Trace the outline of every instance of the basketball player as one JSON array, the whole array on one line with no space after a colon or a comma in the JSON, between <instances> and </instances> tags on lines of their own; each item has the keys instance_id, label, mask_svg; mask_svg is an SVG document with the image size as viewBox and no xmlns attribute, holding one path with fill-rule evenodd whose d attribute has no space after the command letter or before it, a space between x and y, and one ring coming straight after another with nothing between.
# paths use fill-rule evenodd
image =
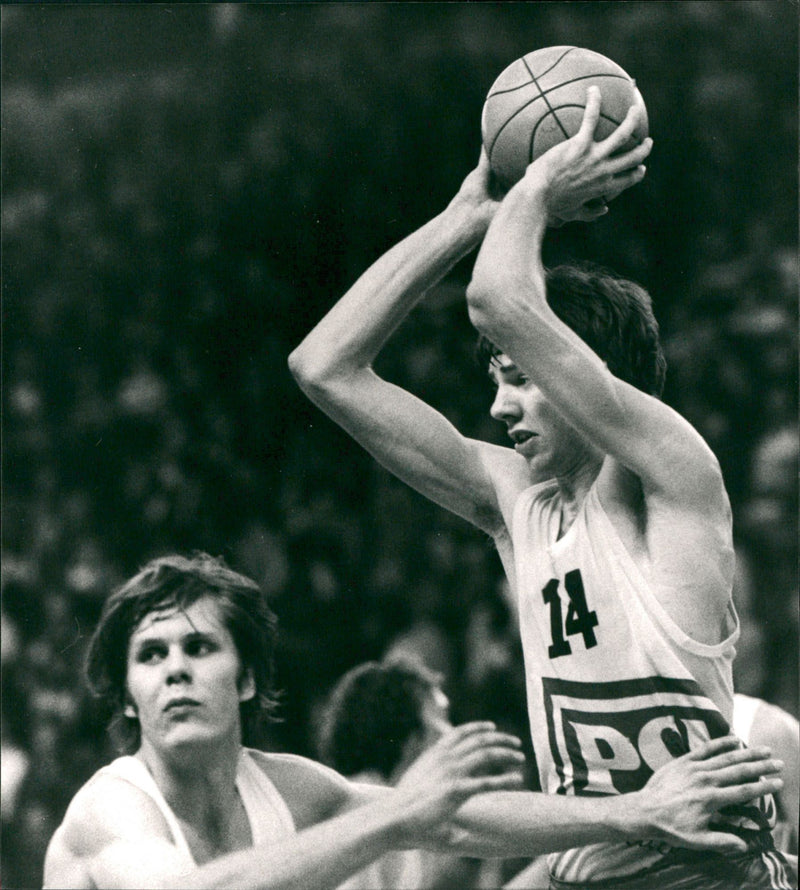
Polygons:
<instances>
[{"instance_id":1,"label":"basketball player","mask_svg":"<svg viewBox=\"0 0 800 890\"><path fill-rule=\"evenodd\" d=\"M442 687L442 678L429 670L423 663L407 658L397 658L379 662L366 662L351 669L334 685L320 717L317 744L322 761L353 781L394 787L421 755L451 729L448 699ZM350 878L341 888L348 890L398 890L402 888L434 890L438 887L474 888L481 872L481 861L417 849L391 852Z\"/></svg>"},{"instance_id":2,"label":"basketball player","mask_svg":"<svg viewBox=\"0 0 800 890\"><path fill-rule=\"evenodd\" d=\"M708 830L715 809L782 785L773 775L780 767L762 750L747 752L731 737L674 762L655 775L646 793L602 801L558 800L504 789L517 786L518 741L481 722L450 730L415 762L395 789L356 785L313 761L287 754L268 754L243 746L261 716L275 707L270 682L275 620L258 586L208 555L189 558L174 556L153 560L107 600L88 651L88 674L95 691L115 709L126 730L130 753L101 768L76 794L49 845L44 866L44 886L64 888L330 888L392 848L427 846L458 849L482 845L505 856L506 838L537 851L612 837L699 838L698 846L734 848L742 844L734 835Z\"/></svg>"},{"instance_id":3,"label":"basketball player","mask_svg":"<svg viewBox=\"0 0 800 890\"><path fill-rule=\"evenodd\" d=\"M580 132L537 159L501 202L494 196L485 152L448 207L371 266L290 356L290 368L307 395L402 480L492 536L517 599L526 668L530 725L543 789L560 796L615 794L641 788L652 770L709 737L726 734L732 717L731 665L738 628L731 598L733 563L730 508L717 461L693 428L658 399L665 369L649 295L639 286L604 273L568 268L545 272L540 250L548 224L594 220L606 212L608 202L643 179L651 139L625 151L642 110L635 106L608 139L593 141L601 103L598 89L590 87ZM507 427L513 449L467 439L429 405L377 376L371 366L382 346L409 312L458 260L480 245L467 295L470 318L482 336L496 393L490 414ZM730 823L749 846L740 856L696 856L674 847L603 843L562 852L550 858L552 887L790 887L785 859L773 849L766 801L737 813Z\"/></svg>"},{"instance_id":4,"label":"basketball player","mask_svg":"<svg viewBox=\"0 0 800 890\"><path fill-rule=\"evenodd\" d=\"M798 852L798 840L800 816L800 725L795 717L780 707L756 697L736 692L734 699L732 730L745 744L755 746L768 746L785 765L783 789L775 795L777 810L777 825L773 830L776 846L780 849L796 856Z\"/></svg>"}]
</instances>

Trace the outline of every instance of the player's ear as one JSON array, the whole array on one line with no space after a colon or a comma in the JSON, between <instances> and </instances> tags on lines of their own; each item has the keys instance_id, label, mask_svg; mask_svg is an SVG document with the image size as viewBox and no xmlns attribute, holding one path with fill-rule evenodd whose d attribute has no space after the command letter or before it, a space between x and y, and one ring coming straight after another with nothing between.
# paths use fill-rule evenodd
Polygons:
<instances>
[{"instance_id":1,"label":"player's ear","mask_svg":"<svg viewBox=\"0 0 800 890\"><path fill-rule=\"evenodd\" d=\"M238 682L239 697L239 701L242 702L252 699L256 693L256 687L252 668L248 667L243 670Z\"/></svg>"},{"instance_id":2,"label":"player's ear","mask_svg":"<svg viewBox=\"0 0 800 890\"><path fill-rule=\"evenodd\" d=\"M138 715L135 704L129 692L126 689L124 699L123 716L133 719L138 719Z\"/></svg>"}]
</instances>

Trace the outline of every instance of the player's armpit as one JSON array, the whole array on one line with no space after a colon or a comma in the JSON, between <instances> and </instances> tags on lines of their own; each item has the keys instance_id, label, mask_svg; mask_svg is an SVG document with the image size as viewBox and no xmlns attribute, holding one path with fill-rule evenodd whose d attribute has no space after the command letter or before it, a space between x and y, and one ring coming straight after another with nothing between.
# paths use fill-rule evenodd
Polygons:
<instances>
[{"instance_id":1,"label":"player's armpit","mask_svg":"<svg viewBox=\"0 0 800 890\"><path fill-rule=\"evenodd\" d=\"M350 781L325 765L296 754L253 751L251 755L254 761L264 772L286 803L291 813L297 831L376 800L388 793L390 789L375 785L367 785Z\"/></svg>"}]
</instances>

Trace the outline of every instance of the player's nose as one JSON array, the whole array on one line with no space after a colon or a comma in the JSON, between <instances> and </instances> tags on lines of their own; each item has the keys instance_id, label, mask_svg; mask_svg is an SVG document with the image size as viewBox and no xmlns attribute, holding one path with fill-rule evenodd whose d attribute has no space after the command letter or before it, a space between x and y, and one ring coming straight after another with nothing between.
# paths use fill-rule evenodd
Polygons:
<instances>
[{"instance_id":1,"label":"player's nose","mask_svg":"<svg viewBox=\"0 0 800 890\"><path fill-rule=\"evenodd\" d=\"M171 647L164 661L165 676L167 683L184 682L191 677L190 661L186 655L180 647Z\"/></svg>"},{"instance_id":2,"label":"player's nose","mask_svg":"<svg viewBox=\"0 0 800 890\"><path fill-rule=\"evenodd\" d=\"M506 385L500 384L497 389L494 399L490 408L490 416L497 421L506 422L516 419L520 416L520 411L518 400L514 398L513 389Z\"/></svg>"}]
</instances>

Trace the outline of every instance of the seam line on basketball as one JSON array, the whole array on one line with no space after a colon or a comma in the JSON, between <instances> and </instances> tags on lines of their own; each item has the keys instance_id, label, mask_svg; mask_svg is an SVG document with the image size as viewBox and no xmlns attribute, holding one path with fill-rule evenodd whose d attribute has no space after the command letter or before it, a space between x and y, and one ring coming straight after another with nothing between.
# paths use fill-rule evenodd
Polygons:
<instances>
[{"instance_id":1,"label":"seam line on basketball","mask_svg":"<svg viewBox=\"0 0 800 890\"><path fill-rule=\"evenodd\" d=\"M531 81L520 84L506 90L498 90L490 94L487 98L491 98L495 96L506 95L526 87L535 82L535 78L524 57L519 61L521 61L531 77ZM554 69L574 48L570 47L552 63L550 67L541 72L540 77L544 76Z\"/></svg>"},{"instance_id":2,"label":"seam line on basketball","mask_svg":"<svg viewBox=\"0 0 800 890\"><path fill-rule=\"evenodd\" d=\"M513 119L531 104L537 100L540 96L535 96L532 100L526 103L507 119L497 131L491 145L488 149L488 155L490 159L498 139L504 130ZM531 83L539 90L539 94L543 97L543 91L525 58L526 57L522 57L522 62L531 77L531 82L523 85L527 87ZM573 51L574 47L569 47L553 63L543 74L550 73L567 55ZM546 99L545 100L546 104L550 107Z\"/></svg>"},{"instance_id":3,"label":"seam line on basketball","mask_svg":"<svg viewBox=\"0 0 800 890\"><path fill-rule=\"evenodd\" d=\"M529 157L532 149L539 127L543 125L550 114L545 114L536 122L531 135ZM551 109L551 113L559 124L561 123L554 112L569 108L576 108L581 109L585 107L578 104L565 104L557 107L557 109ZM599 119L606 121L618 127L621 122L608 115L600 113Z\"/></svg>"},{"instance_id":4,"label":"seam line on basketball","mask_svg":"<svg viewBox=\"0 0 800 890\"><path fill-rule=\"evenodd\" d=\"M563 134L565 139L570 137L557 115L556 110L547 98L547 94L566 85L590 78L606 77L630 81L630 79L618 74L594 74L577 77L559 84L544 91L525 62L532 79L532 83L539 90L539 94L535 96L515 111L503 124L496 133L488 150L490 159L497 141L505 129L514 119L518 115L540 98L544 101ZM534 138L538 124L532 133L528 156L531 156ZM601 117L618 125L618 121L601 113ZM579 105L561 105L556 108L573 107L584 107ZM531 84L524 84L529 87Z\"/></svg>"},{"instance_id":5,"label":"seam line on basketball","mask_svg":"<svg viewBox=\"0 0 800 890\"><path fill-rule=\"evenodd\" d=\"M525 60L523 59L526 68L530 73L533 83L539 91L541 97L544 101L566 140L569 138L569 134L558 117L548 99L537 78L533 73ZM531 133L528 152L528 159L532 161L533 148L535 136L538 129L538 123Z\"/></svg>"},{"instance_id":6,"label":"seam line on basketball","mask_svg":"<svg viewBox=\"0 0 800 890\"><path fill-rule=\"evenodd\" d=\"M572 79L561 82L544 90L541 87L535 79L529 82L525 82L507 90L499 90L492 93L487 96L487 101L496 97L507 95L534 85L538 87L542 95L546 94L570 84L584 79L595 78L602 78L621 79L630 83L635 87L635 81L629 77L619 74L608 72L601 72L578 76Z\"/></svg>"}]
</instances>

